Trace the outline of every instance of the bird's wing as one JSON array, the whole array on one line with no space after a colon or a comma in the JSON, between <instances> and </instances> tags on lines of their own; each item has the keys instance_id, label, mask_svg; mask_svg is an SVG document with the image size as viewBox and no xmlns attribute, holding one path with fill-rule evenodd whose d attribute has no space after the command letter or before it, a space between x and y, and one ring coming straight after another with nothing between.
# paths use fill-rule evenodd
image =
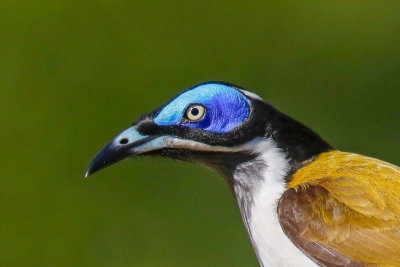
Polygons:
<instances>
[{"instance_id":1,"label":"bird's wing","mask_svg":"<svg viewBox=\"0 0 400 267\"><path fill-rule=\"evenodd\" d=\"M280 199L278 211L281 225L287 236L306 254L320 264L326 266L400 266L400 168L385 162L359 155L335 151L331 151L320 155L313 161L296 172L288 185L288 189Z\"/></svg>"}]
</instances>

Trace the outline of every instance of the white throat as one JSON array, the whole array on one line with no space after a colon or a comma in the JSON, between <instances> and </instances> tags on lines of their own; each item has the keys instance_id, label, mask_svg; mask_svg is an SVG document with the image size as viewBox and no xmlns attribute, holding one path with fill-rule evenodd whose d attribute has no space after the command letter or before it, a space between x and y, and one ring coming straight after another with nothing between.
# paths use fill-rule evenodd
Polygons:
<instances>
[{"instance_id":1,"label":"white throat","mask_svg":"<svg viewBox=\"0 0 400 267\"><path fill-rule=\"evenodd\" d=\"M297 248L284 233L280 225L277 212L277 207L279 199L286 189L285 178L289 169L289 162L284 152L276 146L275 142L271 139L264 139L258 138L244 145L259 155L256 160L263 163L258 171L247 171L249 163L244 163L239 165L233 176L234 181L234 189L246 228L249 234L261 266L277 266L281 267L302 266L318 266ZM251 190L246 185L246 181L251 181ZM248 177L252 175L261 177Z\"/></svg>"}]
</instances>

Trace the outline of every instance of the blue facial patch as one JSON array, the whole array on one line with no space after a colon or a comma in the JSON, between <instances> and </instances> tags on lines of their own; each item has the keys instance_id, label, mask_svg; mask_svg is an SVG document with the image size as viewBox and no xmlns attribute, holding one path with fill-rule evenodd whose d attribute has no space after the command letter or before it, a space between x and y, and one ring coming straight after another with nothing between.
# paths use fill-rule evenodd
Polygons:
<instances>
[{"instance_id":1,"label":"blue facial patch","mask_svg":"<svg viewBox=\"0 0 400 267\"><path fill-rule=\"evenodd\" d=\"M222 133L229 132L247 119L250 113L249 101L243 94L227 85L213 83L200 85L181 94L163 108L157 116L155 117L154 122L159 125L184 125L189 127L200 128L204 130ZM182 120L187 109L192 104L200 104L206 107L206 113L201 120L194 122L186 122Z\"/></svg>"}]
</instances>

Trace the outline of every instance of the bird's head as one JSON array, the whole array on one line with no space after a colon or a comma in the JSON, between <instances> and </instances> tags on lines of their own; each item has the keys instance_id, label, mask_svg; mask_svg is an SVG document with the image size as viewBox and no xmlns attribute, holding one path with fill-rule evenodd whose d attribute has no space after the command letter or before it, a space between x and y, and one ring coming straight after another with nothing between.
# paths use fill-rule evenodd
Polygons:
<instances>
[{"instance_id":1,"label":"bird's head","mask_svg":"<svg viewBox=\"0 0 400 267\"><path fill-rule=\"evenodd\" d=\"M141 155L158 155L188 161L200 162L215 168L225 176L229 176L238 164L249 161L257 157L263 148L262 144L269 140L268 144L274 148L283 151L288 158L294 156L296 160L312 156L313 150L301 151L302 142L312 142L320 138L306 127L284 115L265 102L258 96L239 87L230 84L218 82L208 82L194 87L180 94L168 103L148 114L144 115L128 129L124 131L103 148L98 154L88 168L86 176L126 158ZM298 130L299 136L294 134Z\"/></svg>"}]
</instances>

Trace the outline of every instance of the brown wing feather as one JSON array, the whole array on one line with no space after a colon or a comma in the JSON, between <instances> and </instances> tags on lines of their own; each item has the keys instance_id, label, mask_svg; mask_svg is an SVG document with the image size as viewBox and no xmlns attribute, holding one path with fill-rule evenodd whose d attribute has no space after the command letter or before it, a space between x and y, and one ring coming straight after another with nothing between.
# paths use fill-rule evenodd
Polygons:
<instances>
[{"instance_id":1,"label":"brown wing feather","mask_svg":"<svg viewBox=\"0 0 400 267\"><path fill-rule=\"evenodd\" d=\"M365 265L344 255L338 251L319 242L316 240L322 240L321 228L321 223L313 210L312 205L320 190L316 187L306 189L301 189L297 192L293 189L287 190L281 198L278 207L278 214L281 225L286 235L292 240L295 245L316 262L323 266L345 266L354 267L363 266ZM310 229L321 238L316 238L310 237Z\"/></svg>"},{"instance_id":2,"label":"brown wing feather","mask_svg":"<svg viewBox=\"0 0 400 267\"><path fill-rule=\"evenodd\" d=\"M289 188L282 197L279 204L278 212L282 228L291 240L308 255L321 265L328 266L400 266L400 168L374 159L352 154L334 151L321 155L313 162L294 174L293 179L289 184Z\"/></svg>"}]
</instances>

